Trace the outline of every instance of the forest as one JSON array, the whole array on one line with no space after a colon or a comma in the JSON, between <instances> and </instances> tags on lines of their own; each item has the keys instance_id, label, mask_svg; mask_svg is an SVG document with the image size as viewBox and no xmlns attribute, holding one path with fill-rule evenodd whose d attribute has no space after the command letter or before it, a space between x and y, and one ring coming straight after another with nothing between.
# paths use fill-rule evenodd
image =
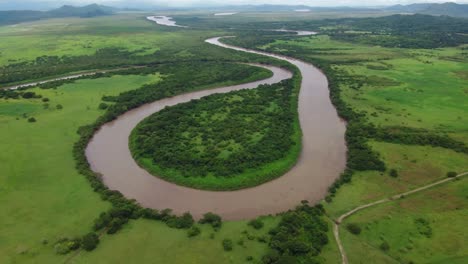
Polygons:
<instances>
[{"instance_id":1,"label":"forest","mask_svg":"<svg viewBox=\"0 0 468 264\"><path fill-rule=\"evenodd\" d=\"M260 86L253 90L245 90L210 96L198 100L168 108L152 115L139 124L132 133L131 147L134 157L141 164L146 167L145 159L149 159L153 162L148 171L154 171L153 167L157 168L158 176L182 184L190 184L190 177L202 178L208 175L218 177L219 188L227 189L244 187L248 185L261 183L279 175L259 175L255 178L251 178L242 186L228 186L222 178L234 178L248 169L252 170L267 165L272 162L285 158L296 143L294 137L295 110L292 106L295 88L292 79L277 84ZM208 188L202 183L191 187Z\"/></svg>"}]
</instances>

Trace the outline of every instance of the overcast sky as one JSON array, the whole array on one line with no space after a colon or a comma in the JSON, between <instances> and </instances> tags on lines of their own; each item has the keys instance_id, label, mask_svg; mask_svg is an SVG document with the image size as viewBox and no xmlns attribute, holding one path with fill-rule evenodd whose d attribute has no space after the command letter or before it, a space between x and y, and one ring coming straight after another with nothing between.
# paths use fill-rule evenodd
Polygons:
<instances>
[{"instance_id":1,"label":"overcast sky","mask_svg":"<svg viewBox=\"0 0 468 264\"><path fill-rule=\"evenodd\" d=\"M358 0L337 0L333 1L321 0L294 0L296 1L286 0L0 0L0 5L17 6L32 5L52 5L57 6L65 4L82 5L93 3L97 3L114 6L134 6L138 4L161 6L173 6L222 5L255 4L276 4L322 6L375 6L399 4L421 3L432 2L447 2L447 0L375 0L370 1ZM458 0L450 2L464 3L468 3L468 0Z\"/></svg>"}]
</instances>

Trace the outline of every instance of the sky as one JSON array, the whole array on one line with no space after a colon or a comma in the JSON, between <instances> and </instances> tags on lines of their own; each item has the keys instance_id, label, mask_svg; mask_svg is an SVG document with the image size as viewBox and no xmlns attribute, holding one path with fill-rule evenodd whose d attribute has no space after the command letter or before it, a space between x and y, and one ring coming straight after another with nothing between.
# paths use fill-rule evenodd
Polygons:
<instances>
[{"instance_id":1,"label":"sky","mask_svg":"<svg viewBox=\"0 0 468 264\"><path fill-rule=\"evenodd\" d=\"M446 0L374 0L370 1L358 0L335 0L333 1L321 0L247 0L0 0L0 7L5 6L23 8L28 6L32 8L42 6L59 6L64 4L83 5L94 3L120 7L141 5L150 6L169 6L173 7L188 6L194 6L229 5L252 4L274 4L320 6L381 6L399 4L424 3L429 2L449 2ZM468 3L468 0L453 0L450 2L464 3Z\"/></svg>"}]
</instances>

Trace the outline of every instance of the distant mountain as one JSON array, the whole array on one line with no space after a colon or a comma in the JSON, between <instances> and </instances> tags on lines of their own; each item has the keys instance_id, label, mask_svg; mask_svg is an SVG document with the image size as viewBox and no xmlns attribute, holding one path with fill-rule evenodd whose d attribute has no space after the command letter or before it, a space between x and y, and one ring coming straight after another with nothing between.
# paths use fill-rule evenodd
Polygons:
<instances>
[{"instance_id":1,"label":"distant mountain","mask_svg":"<svg viewBox=\"0 0 468 264\"><path fill-rule=\"evenodd\" d=\"M435 3L426 3L406 5L397 5L386 8L386 10L395 12L406 13L414 13L434 15L444 15L456 17L468 17L468 4L459 4L451 2L446 2L448 3L443 3L439 4Z\"/></svg>"},{"instance_id":2,"label":"distant mountain","mask_svg":"<svg viewBox=\"0 0 468 264\"><path fill-rule=\"evenodd\" d=\"M65 5L59 8L48 11L15 10L9 11L0 11L0 25L13 24L22 22L53 18L72 17L93 17L100 16L111 15L118 10L114 8L106 6L94 4L81 7L76 7L68 5Z\"/></svg>"},{"instance_id":3,"label":"distant mountain","mask_svg":"<svg viewBox=\"0 0 468 264\"><path fill-rule=\"evenodd\" d=\"M309 10L314 12L323 11L361 11L366 10L364 11L374 10L371 8L345 7L346 6L340 7L314 7L303 5L271 5L266 4L262 5L233 5L227 6L207 7L204 9L212 9L221 11L224 10L243 12L279 12L298 11L302 11Z\"/></svg>"},{"instance_id":4,"label":"distant mountain","mask_svg":"<svg viewBox=\"0 0 468 264\"><path fill-rule=\"evenodd\" d=\"M49 10L51 11L45 12L49 15L53 17L93 17L97 16L110 15L114 13L117 9L111 7L95 4L85 6L81 7L77 7L69 5L65 5L57 9Z\"/></svg>"}]
</instances>

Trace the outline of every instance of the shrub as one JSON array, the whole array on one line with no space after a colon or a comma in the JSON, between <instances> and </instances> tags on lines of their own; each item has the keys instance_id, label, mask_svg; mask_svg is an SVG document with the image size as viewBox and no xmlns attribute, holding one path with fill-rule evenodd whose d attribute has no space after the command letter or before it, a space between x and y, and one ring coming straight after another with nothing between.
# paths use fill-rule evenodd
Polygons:
<instances>
[{"instance_id":1,"label":"shrub","mask_svg":"<svg viewBox=\"0 0 468 264\"><path fill-rule=\"evenodd\" d=\"M28 122L31 122L32 123L37 121L34 117L30 117L28 120Z\"/></svg>"},{"instance_id":2,"label":"shrub","mask_svg":"<svg viewBox=\"0 0 468 264\"><path fill-rule=\"evenodd\" d=\"M63 107L61 104L57 104L56 107L56 109L60 110L64 108Z\"/></svg>"},{"instance_id":3,"label":"shrub","mask_svg":"<svg viewBox=\"0 0 468 264\"><path fill-rule=\"evenodd\" d=\"M250 261L248 262L253 261L253 257L251 256L247 256L246 259L246 261Z\"/></svg>"},{"instance_id":4,"label":"shrub","mask_svg":"<svg viewBox=\"0 0 468 264\"><path fill-rule=\"evenodd\" d=\"M204 214L202 219L199 220L199 223L202 224L209 224L214 228L216 229L221 227L222 223L221 217L220 216L210 212L205 214Z\"/></svg>"},{"instance_id":5,"label":"shrub","mask_svg":"<svg viewBox=\"0 0 468 264\"><path fill-rule=\"evenodd\" d=\"M233 248L233 243L231 239L224 239L222 242L223 247L225 251L231 251Z\"/></svg>"},{"instance_id":6,"label":"shrub","mask_svg":"<svg viewBox=\"0 0 468 264\"><path fill-rule=\"evenodd\" d=\"M248 225L249 225L256 229L261 229L264 225L264 224L261 220L257 218L258 219L256 219L249 221Z\"/></svg>"},{"instance_id":7,"label":"shrub","mask_svg":"<svg viewBox=\"0 0 468 264\"><path fill-rule=\"evenodd\" d=\"M390 244L389 246L388 242L384 241L384 243L383 241L379 247L380 249L384 251L388 251L390 248Z\"/></svg>"},{"instance_id":8,"label":"shrub","mask_svg":"<svg viewBox=\"0 0 468 264\"><path fill-rule=\"evenodd\" d=\"M104 110L108 108L108 104L104 103L100 103L98 108L101 110Z\"/></svg>"},{"instance_id":9,"label":"shrub","mask_svg":"<svg viewBox=\"0 0 468 264\"><path fill-rule=\"evenodd\" d=\"M81 246L87 251L91 251L95 249L99 242L99 239L97 235L93 232L91 232L84 236L83 237L81 241Z\"/></svg>"},{"instance_id":10,"label":"shrub","mask_svg":"<svg viewBox=\"0 0 468 264\"><path fill-rule=\"evenodd\" d=\"M45 102L49 102L49 98L42 98L42 101Z\"/></svg>"},{"instance_id":11,"label":"shrub","mask_svg":"<svg viewBox=\"0 0 468 264\"><path fill-rule=\"evenodd\" d=\"M193 237L198 235L202 232L201 231L198 227L194 226L192 226L188 231L188 237Z\"/></svg>"},{"instance_id":12,"label":"shrub","mask_svg":"<svg viewBox=\"0 0 468 264\"><path fill-rule=\"evenodd\" d=\"M447 177L448 177L452 178L457 176L457 173L453 171L449 171L451 172L447 172Z\"/></svg>"},{"instance_id":13,"label":"shrub","mask_svg":"<svg viewBox=\"0 0 468 264\"><path fill-rule=\"evenodd\" d=\"M64 255L69 253L70 251L78 249L80 247L80 243L81 243L80 239L75 239L61 238L54 246L54 250L57 254Z\"/></svg>"},{"instance_id":14,"label":"shrub","mask_svg":"<svg viewBox=\"0 0 468 264\"><path fill-rule=\"evenodd\" d=\"M361 229L357 224L353 223L350 223L346 225L346 227L348 230L350 232L355 235L359 235L361 233Z\"/></svg>"},{"instance_id":15,"label":"shrub","mask_svg":"<svg viewBox=\"0 0 468 264\"><path fill-rule=\"evenodd\" d=\"M389 173L390 176L393 177L398 177L398 173L396 169L391 169Z\"/></svg>"}]
</instances>

